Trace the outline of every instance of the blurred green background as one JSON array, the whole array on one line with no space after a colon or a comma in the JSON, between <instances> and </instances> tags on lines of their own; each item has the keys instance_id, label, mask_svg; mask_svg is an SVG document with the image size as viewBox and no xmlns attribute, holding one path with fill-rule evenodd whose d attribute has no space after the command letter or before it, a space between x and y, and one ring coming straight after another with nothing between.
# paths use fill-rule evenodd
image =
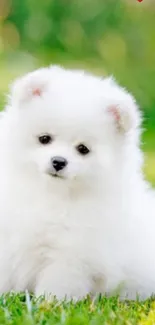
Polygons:
<instances>
[{"instance_id":1,"label":"blurred green background","mask_svg":"<svg viewBox=\"0 0 155 325\"><path fill-rule=\"evenodd\" d=\"M143 126L145 131L142 140L142 147L146 154L144 170L148 179L155 185L155 73L155 0L144 0L141 2L135 0L21 0L0 0L0 103L1 109L3 109L9 84L14 78L40 66L55 63L63 65L67 67L77 67L84 68L97 74L106 75L113 74L120 83L133 93L144 114L144 121Z\"/></svg>"}]
</instances>

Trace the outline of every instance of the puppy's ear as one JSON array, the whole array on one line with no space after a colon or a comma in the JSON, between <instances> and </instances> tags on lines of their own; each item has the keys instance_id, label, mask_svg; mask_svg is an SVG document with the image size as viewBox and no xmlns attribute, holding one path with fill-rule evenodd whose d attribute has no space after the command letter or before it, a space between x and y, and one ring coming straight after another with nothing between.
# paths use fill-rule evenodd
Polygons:
<instances>
[{"instance_id":1,"label":"puppy's ear","mask_svg":"<svg viewBox=\"0 0 155 325\"><path fill-rule=\"evenodd\" d=\"M123 103L119 103L117 104L112 104L108 106L108 113L110 114L113 119L117 129L121 132L127 132L131 129L135 129L135 128L139 127L140 123L140 116L138 111L136 111L136 106L130 106L126 104L128 103L121 104ZM134 110L135 108L135 112Z\"/></svg>"},{"instance_id":2,"label":"puppy's ear","mask_svg":"<svg viewBox=\"0 0 155 325\"><path fill-rule=\"evenodd\" d=\"M141 114L138 108L134 99L127 91L120 87L112 80L111 82L110 80L111 86L110 93L111 95L107 105L107 112L115 124L118 131L123 132L127 132L131 130L131 129L135 129L139 127L141 123Z\"/></svg>"},{"instance_id":3,"label":"puppy's ear","mask_svg":"<svg viewBox=\"0 0 155 325\"><path fill-rule=\"evenodd\" d=\"M11 86L11 90L10 99L12 106L21 107L19 106L25 103L25 104L36 98L42 97L42 96L46 90L48 85L48 79L49 81L48 74L48 69L44 68L28 74L27 75L16 80Z\"/></svg>"}]
</instances>

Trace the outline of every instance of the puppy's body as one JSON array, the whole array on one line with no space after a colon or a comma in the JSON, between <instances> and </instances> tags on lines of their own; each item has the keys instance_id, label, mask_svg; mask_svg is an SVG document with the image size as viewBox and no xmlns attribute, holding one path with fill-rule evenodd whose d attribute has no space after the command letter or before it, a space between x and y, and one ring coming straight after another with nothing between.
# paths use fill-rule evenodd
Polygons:
<instances>
[{"instance_id":1,"label":"puppy's body","mask_svg":"<svg viewBox=\"0 0 155 325\"><path fill-rule=\"evenodd\" d=\"M80 298L91 292L113 293L119 287L122 295L135 299L137 292L143 299L155 292L155 260L154 256L155 242L155 201L154 194L148 187L143 178L141 171L142 155L138 147L138 143L140 116L132 97L118 86L110 79L101 80L77 71L68 71L54 67L47 69L41 69L16 82L13 88L9 104L1 121L0 148L1 155L0 168L0 241L0 292L11 290L28 290L33 291L38 295L51 293L59 298L70 297ZM54 157L64 158L67 163L66 167L57 172L52 166ZM83 144L89 149L87 155L78 153L79 144ZM51 141L46 144L41 144L39 138L45 135L50 135Z\"/></svg>"}]
</instances>

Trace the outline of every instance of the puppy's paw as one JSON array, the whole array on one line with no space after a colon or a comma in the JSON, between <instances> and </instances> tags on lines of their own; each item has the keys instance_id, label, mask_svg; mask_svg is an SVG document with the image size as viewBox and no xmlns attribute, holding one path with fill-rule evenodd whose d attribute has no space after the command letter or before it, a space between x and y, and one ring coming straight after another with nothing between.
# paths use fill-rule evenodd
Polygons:
<instances>
[{"instance_id":1,"label":"puppy's paw","mask_svg":"<svg viewBox=\"0 0 155 325\"><path fill-rule=\"evenodd\" d=\"M89 289L86 285L81 283L80 286L77 286L76 281L75 283L72 287L68 282L68 286L67 283L62 283L60 278L59 281L57 283L55 282L51 279L49 279L49 281L48 286L46 282L42 281L37 285L35 295L38 297L43 296L46 300L51 301L55 299L59 300L71 301L77 302L78 301L83 299L90 293Z\"/></svg>"},{"instance_id":2,"label":"puppy's paw","mask_svg":"<svg viewBox=\"0 0 155 325\"><path fill-rule=\"evenodd\" d=\"M66 267L62 268L59 264L58 267L54 266L50 266L43 270L40 274L37 282L36 287L35 293L37 297L42 296L44 296L46 300L50 301L54 299L71 301L71 300L75 302L84 298L91 292L91 284L87 276L85 276L77 271L77 269L73 269L71 270Z\"/></svg>"}]
</instances>

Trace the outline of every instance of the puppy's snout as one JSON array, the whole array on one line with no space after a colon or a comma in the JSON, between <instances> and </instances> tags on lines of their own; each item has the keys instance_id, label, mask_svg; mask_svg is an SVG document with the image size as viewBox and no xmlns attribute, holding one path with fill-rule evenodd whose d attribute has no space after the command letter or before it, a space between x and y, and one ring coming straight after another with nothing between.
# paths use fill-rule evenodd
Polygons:
<instances>
[{"instance_id":1,"label":"puppy's snout","mask_svg":"<svg viewBox=\"0 0 155 325\"><path fill-rule=\"evenodd\" d=\"M60 171L61 170L65 168L63 167L66 167L68 163L66 159L62 157L58 156L56 156L51 159L52 165L56 172Z\"/></svg>"}]
</instances>

